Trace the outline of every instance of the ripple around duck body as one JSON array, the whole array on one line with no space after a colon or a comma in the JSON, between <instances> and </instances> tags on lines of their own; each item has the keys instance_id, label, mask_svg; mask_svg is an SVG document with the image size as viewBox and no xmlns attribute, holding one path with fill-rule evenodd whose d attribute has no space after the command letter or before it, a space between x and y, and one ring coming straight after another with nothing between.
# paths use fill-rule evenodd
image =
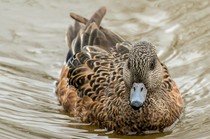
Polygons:
<instances>
[{"instance_id":1,"label":"ripple around duck body","mask_svg":"<svg viewBox=\"0 0 210 139\"><path fill-rule=\"evenodd\" d=\"M59 4L56 0L46 1L28 1L24 0L16 1L9 0L0 2L1 29L0 41L0 138L7 138L82 138L130 138L127 136L121 136L87 124L81 123L79 119L74 117L70 117L67 113L63 112L54 93L54 83L58 77L60 69L64 61L67 49L64 38L65 31L70 23L74 22L68 18L69 12L74 12L82 15L88 17L98 8L102 5L107 6L107 13L102 24L104 27L108 28L121 35L125 38L132 41L146 40L152 42L156 47L160 59L167 65L172 76L176 82L184 99L186 105L184 118L179 122L171 132L146 136L132 136L132 138L198 138L200 137L209 138L210 115L210 105L209 101L210 97L210 70L209 66L210 60L209 56L210 50L209 32L210 28L210 4L208 0L198 1L184 1L180 0L168 2L163 0L159 1L135 1L131 2L129 8L127 1L114 1L109 0L105 2L99 1L92 1L86 2L80 1L59 1Z\"/></svg>"}]
</instances>

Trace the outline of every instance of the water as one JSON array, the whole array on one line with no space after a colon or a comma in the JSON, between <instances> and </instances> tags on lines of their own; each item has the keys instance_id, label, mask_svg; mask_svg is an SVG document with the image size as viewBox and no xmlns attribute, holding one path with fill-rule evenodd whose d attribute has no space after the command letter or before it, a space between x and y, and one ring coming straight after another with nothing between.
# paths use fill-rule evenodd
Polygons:
<instances>
[{"instance_id":1,"label":"water","mask_svg":"<svg viewBox=\"0 0 210 139\"><path fill-rule=\"evenodd\" d=\"M49 1L45 0L1 0L0 5L0 92L0 138L64 138L131 138L131 136L123 136L112 133L108 133L93 126L86 124L80 123L77 118L70 117L62 111L62 107L58 103L57 99L54 92L56 78L57 79L67 51L67 47L64 40L65 31L69 24L74 22L69 17L69 12L75 12L89 18L95 10L102 6L107 6L108 12L101 24L126 38L131 41L144 40L150 41L157 46L157 51L160 58L168 67L172 76L180 88L181 93L186 103L185 116L176 126L171 132L144 136L132 136L132 138L145 138L149 139L154 138L210 138L210 82L210 60L209 56L210 50L210 1L206 0L200 1L184 1L180 0L174 1L156 1L152 0L144 1L115 1L91 1L85 2L80 0L62 1L53 0Z\"/></svg>"}]
</instances>

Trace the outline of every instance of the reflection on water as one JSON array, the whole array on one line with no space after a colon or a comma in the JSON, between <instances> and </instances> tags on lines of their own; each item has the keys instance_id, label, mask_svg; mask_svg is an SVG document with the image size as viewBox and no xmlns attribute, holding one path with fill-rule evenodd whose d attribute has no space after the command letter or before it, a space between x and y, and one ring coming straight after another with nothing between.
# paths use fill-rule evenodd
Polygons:
<instances>
[{"instance_id":1,"label":"reflection on water","mask_svg":"<svg viewBox=\"0 0 210 139\"><path fill-rule=\"evenodd\" d=\"M210 103L209 101L210 97L210 69L209 65L210 61L209 55L210 51L210 4L208 0L198 1L155 1L151 0L145 1L133 1L128 5L127 1L117 1L113 2L110 0L105 2L93 1L86 2L73 0L69 1L43 0L44 1L32 0L21 0L17 1L7 0L0 1L0 15L1 19L0 34L0 117L0 134L1 138L131 138L128 136L122 136L100 130L96 127L81 123L77 118L70 117L63 112L54 93L54 83L57 78L67 50L64 39L64 33L69 24L74 22L69 19L68 13L73 11L88 17L97 9L103 5L107 6L108 12L102 24L104 26L120 34L125 38L129 40L146 40L151 42L157 46L158 54L162 60L168 65L170 72L179 86L186 103L185 116L171 132L167 133L137 137L132 135L132 138L194 138L203 137L210 138Z\"/></svg>"}]
</instances>

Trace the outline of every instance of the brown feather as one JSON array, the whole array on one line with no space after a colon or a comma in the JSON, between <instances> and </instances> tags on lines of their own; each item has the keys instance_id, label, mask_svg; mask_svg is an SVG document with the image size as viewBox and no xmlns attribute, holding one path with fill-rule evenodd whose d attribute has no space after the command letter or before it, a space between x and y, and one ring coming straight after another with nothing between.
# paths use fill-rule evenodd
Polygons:
<instances>
[{"instance_id":1,"label":"brown feather","mask_svg":"<svg viewBox=\"0 0 210 139\"><path fill-rule=\"evenodd\" d=\"M124 73L128 70L124 70L127 65L128 60L131 56L130 53L135 49L139 50L139 52L145 52L141 55L144 55L148 52L154 52L153 47L150 43L143 42L138 44L132 44L126 41L114 33L100 26L101 21L106 11L105 7L101 7L89 20L78 15L71 13L71 17L77 21L75 25L69 28L67 35L67 40L69 48L69 51L67 55L67 63L62 68L59 80L56 87L56 92L59 101L66 111L75 116L79 116L83 122L87 122L92 123L109 130L114 130L118 133L125 134L132 132L141 133L150 130L154 130L163 131L165 127L171 126L179 117L181 115L183 108L182 99L178 89L175 83L169 75L167 67L158 60L155 65L161 64L159 71L161 75L160 86L157 92L148 93L148 94L143 106L136 111L130 106L129 99L129 91L126 82L127 79L122 75L130 73ZM148 70L141 74L146 75L150 73ZM138 57L140 56L134 51L133 53ZM142 60L144 62L151 57L147 58ZM149 79L144 79L146 84ZM138 60L133 62L138 64ZM135 71L137 76L140 74ZM134 45L139 48L133 48ZM159 80L155 78L151 80ZM155 58L155 54L152 54Z\"/></svg>"}]
</instances>

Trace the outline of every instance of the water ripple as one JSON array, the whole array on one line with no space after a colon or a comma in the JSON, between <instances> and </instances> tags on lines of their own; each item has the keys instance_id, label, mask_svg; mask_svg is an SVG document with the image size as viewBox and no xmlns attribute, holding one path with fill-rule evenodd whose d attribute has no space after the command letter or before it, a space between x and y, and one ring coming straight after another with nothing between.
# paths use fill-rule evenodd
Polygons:
<instances>
[{"instance_id":1,"label":"water ripple","mask_svg":"<svg viewBox=\"0 0 210 139\"><path fill-rule=\"evenodd\" d=\"M209 65L210 61L209 56L210 51L209 47L210 41L210 4L208 0L198 1L184 1L180 0L167 2L163 0L157 1L152 0L144 1L133 1L128 4L126 0L118 1L94 1L84 2L80 0L62 1L51 0L51 2L45 0L41 1L37 0L21 0L17 1L7 0L2 0L0 6L1 25L0 44L0 112L0 134L1 138L60 138L64 139L71 138L130 138L127 136L118 135L88 124L81 123L77 117L71 117L61 109L54 93L54 83L57 79L66 54L67 49L64 39L65 29L74 21L69 19L69 12L72 11L88 17L99 7L103 5L107 6L108 11L102 25L121 35L128 40L133 41L145 40L152 42L156 47L159 56L162 62L166 63L172 76L175 80L180 89L182 95L186 104L184 117L172 131L168 133L145 136L131 136L135 138L210 138L209 130L210 124L210 105L209 101L210 97L210 70Z\"/></svg>"}]
</instances>

